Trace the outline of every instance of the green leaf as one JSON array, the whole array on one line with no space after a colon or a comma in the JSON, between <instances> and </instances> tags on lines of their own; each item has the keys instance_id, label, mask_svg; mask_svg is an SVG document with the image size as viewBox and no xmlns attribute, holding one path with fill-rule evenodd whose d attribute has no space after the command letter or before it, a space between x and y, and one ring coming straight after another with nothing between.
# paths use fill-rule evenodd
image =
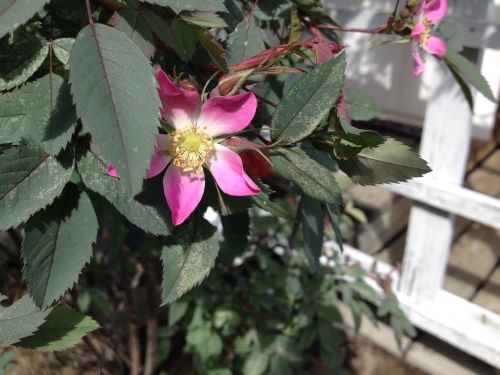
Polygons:
<instances>
[{"instance_id":1,"label":"green leaf","mask_svg":"<svg viewBox=\"0 0 500 375\"><path fill-rule=\"evenodd\" d=\"M215 65L223 72L227 71L227 54L222 45L213 34L206 30L200 27L193 27L193 30L197 39L206 51Z\"/></svg>"},{"instance_id":2,"label":"green leaf","mask_svg":"<svg viewBox=\"0 0 500 375\"><path fill-rule=\"evenodd\" d=\"M21 139L20 135L26 119L26 109L23 100L20 95L0 95L0 144L11 143L18 143Z\"/></svg>"},{"instance_id":3,"label":"green leaf","mask_svg":"<svg viewBox=\"0 0 500 375\"><path fill-rule=\"evenodd\" d=\"M188 303L183 301L178 301L173 303L169 305L168 326L172 326L179 322L183 317L186 313L188 309Z\"/></svg>"},{"instance_id":4,"label":"green leaf","mask_svg":"<svg viewBox=\"0 0 500 375\"><path fill-rule=\"evenodd\" d=\"M47 318L46 322L40 326L39 330L33 335L22 340L19 345L23 347L44 351L56 351L61 350L75 346L85 335L99 328L99 324L91 318L75 310L60 306L56 306Z\"/></svg>"},{"instance_id":5,"label":"green leaf","mask_svg":"<svg viewBox=\"0 0 500 375\"><path fill-rule=\"evenodd\" d=\"M227 27L226 22L217 14L213 12L182 12L179 17L184 21L188 23L202 27L211 28L222 28Z\"/></svg>"},{"instance_id":6,"label":"green leaf","mask_svg":"<svg viewBox=\"0 0 500 375\"><path fill-rule=\"evenodd\" d=\"M264 352L260 351L254 350L246 359L243 366L243 375L259 375L264 374L269 364L270 359L268 354Z\"/></svg>"},{"instance_id":7,"label":"green leaf","mask_svg":"<svg viewBox=\"0 0 500 375\"><path fill-rule=\"evenodd\" d=\"M49 306L77 281L82 268L92 258L92 244L96 239L98 227L97 218L89 198L85 192L81 193L78 199L68 190L65 195L48 208L35 215L28 223L26 229L26 235L22 245L22 255L24 262L23 274L28 283L28 291L37 305L41 307Z\"/></svg>"},{"instance_id":8,"label":"green leaf","mask_svg":"<svg viewBox=\"0 0 500 375\"><path fill-rule=\"evenodd\" d=\"M9 90L26 82L40 67L48 55L49 49L47 44L43 43L39 39L31 38L19 43L14 44L8 48L4 49L0 52L0 60L2 63L0 66L0 91Z\"/></svg>"},{"instance_id":9,"label":"green leaf","mask_svg":"<svg viewBox=\"0 0 500 375\"><path fill-rule=\"evenodd\" d=\"M290 144L302 140L314 131L329 112L336 102L341 89L344 83L345 75L346 61L345 54L343 53L336 57L317 67L299 79L287 93L281 101L275 113L271 126L271 131L272 139L280 141L283 144Z\"/></svg>"},{"instance_id":10,"label":"green leaf","mask_svg":"<svg viewBox=\"0 0 500 375\"><path fill-rule=\"evenodd\" d=\"M222 340L218 334L214 331L205 326L203 326L198 328L189 330L186 336L186 340L187 344L193 348L195 353L203 363L206 363L210 358L219 357L223 349L223 344Z\"/></svg>"},{"instance_id":11,"label":"green leaf","mask_svg":"<svg viewBox=\"0 0 500 375\"><path fill-rule=\"evenodd\" d=\"M449 68L451 73L461 89L471 111L473 111L474 107L474 98L471 89L467 83L454 66L450 65L448 65L448 69Z\"/></svg>"},{"instance_id":12,"label":"green leaf","mask_svg":"<svg viewBox=\"0 0 500 375\"><path fill-rule=\"evenodd\" d=\"M27 21L43 8L44 6L49 0L2 0L0 3L0 38L1 38L8 33L16 29Z\"/></svg>"},{"instance_id":13,"label":"green leaf","mask_svg":"<svg viewBox=\"0 0 500 375\"><path fill-rule=\"evenodd\" d=\"M115 13L113 20L113 26L118 30L125 34L137 45L147 58L149 59L154 55L155 51L153 33L150 25L144 17L144 12L140 9L137 10L129 7L127 7Z\"/></svg>"},{"instance_id":14,"label":"green leaf","mask_svg":"<svg viewBox=\"0 0 500 375\"><path fill-rule=\"evenodd\" d=\"M163 248L161 257L163 265L162 298L162 304L171 303L205 279L215 264L215 260L219 251L219 244L215 228L209 224L205 219L194 224L195 228L189 233L189 239L181 239L181 242L175 243L172 238L167 245Z\"/></svg>"},{"instance_id":15,"label":"green leaf","mask_svg":"<svg viewBox=\"0 0 500 375\"><path fill-rule=\"evenodd\" d=\"M80 31L72 48L70 60L70 82L78 117L82 120L83 126L92 134L92 149L115 167L125 186L133 193L139 192L147 169L160 123L159 118L160 103L156 87L156 82L151 65L139 48L124 34L105 25L97 24L87 26Z\"/></svg>"},{"instance_id":16,"label":"green leaf","mask_svg":"<svg viewBox=\"0 0 500 375\"><path fill-rule=\"evenodd\" d=\"M485 97L493 102L496 102L495 96L489 84L479 70L468 60L464 57L458 53L451 50L445 55L445 62L454 69L456 73L460 75L464 80L468 82L482 93Z\"/></svg>"},{"instance_id":17,"label":"green leaf","mask_svg":"<svg viewBox=\"0 0 500 375\"><path fill-rule=\"evenodd\" d=\"M238 63L261 52L265 49L265 46L261 29L256 24L254 17L247 17L240 22L229 36L227 41L228 63L233 64Z\"/></svg>"},{"instance_id":18,"label":"green leaf","mask_svg":"<svg viewBox=\"0 0 500 375\"><path fill-rule=\"evenodd\" d=\"M133 198L120 181L106 174L106 164L100 160L96 155L89 151L86 155L77 161L77 167L84 183L88 188L104 197L124 216L133 224L147 232L157 235L166 235L170 233L171 228L169 214L168 214L162 192L160 193L161 205L166 208L163 210L159 209L148 201L140 201ZM150 199L155 197L149 197Z\"/></svg>"},{"instance_id":19,"label":"green leaf","mask_svg":"<svg viewBox=\"0 0 500 375\"><path fill-rule=\"evenodd\" d=\"M260 194L251 197L255 205L264 210L270 213L275 216L285 218L283 219L291 220L292 216L279 204L272 201L268 196L273 192L270 187L260 181L257 182L262 191Z\"/></svg>"},{"instance_id":20,"label":"green leaf","mask_svg":"<svg viewBox=\"0 0 500 375\"><path fill-rule=\"evenodd\" d=\"M344 89L345 101L346 99L348 113L353 120L366 121L374 118L379 115L379 110L375 102L369 96L362 92L358 90L352 89Z\"/></svg>"},{"instance_id":21,"label":"green leaf","mask_svg":"<svg viewBox=\"0 0 500 375\"><path fill-rule=\"evenodd\" d=\"M343 133L339 133L335 134L341 139L341 145L345 145L349 147L359 148L360 147L374 147L379 145L384 142L384 138L380 134L375 131L369 130L359 129L351 125L351 124L347 119L343 118L339 118L339 122L342 129Z\"/></svg>"},{"instance_id":22,"label":"green leaf","mask_svg":"<svg viewBox=\"0 0 500 375\"><path fill-rule=\"evenodd\" d=\"M342 160L338 160L340 168L347 174L348 174L353 182L363 185L370 185L386 183L394 183L406 181L412 178L419 177L431 171L427 163L407 146L400 142L388 137L384 143L374 148L368 148L364 149L356 156L352 159Z\"/></svg>"},{"instance_id":23,"label":"green leaf","mask_svg":"<svg viewBox=\"0 0 500 375\"><path fill-rule=\"evenodd\" d=\"M186 22L179 20L174 20L172 23L172 30L174 34L177 48L175 50L181 59L185 62L189 61L193 57L196 47L196 39L195 34L193 30Z\"/></svg>"},{"instance_id":24,"label":"green leaf","mask_svg":"<svg viewBox=\"0 0 500 375\"><path fill-rule=\"evenodd\" d=\"M69 70L69 62L71 49L74 43L75 39L73 38L60 38L52 41L52 49L55 55L60 62L64 65L65 69Z\"/></svg>"},{"instance_id":25,"label":"green leaf","mask_svg":"<svg viewBox=\"0 0 500 375\"><path fill-rule=\"evenodd\" d=\"M73 169L73 164L61 158L57 159L30 147L21 146L9 149L0 155L0 230L5 230L23 223L34 213L52 202L62 192L63 188L70 179Z\"/></svg>"},{"instance_id":26,"label":"green leaf","mask_svg":"<svg viewBox=\"0 0 500 375\"><path fill-rule=\"evenodd\" d=\"M72 103L69 85L60 76L53 74L49 74L44 77L36 81L26 84L19 92L24 101L27 113L21 133L21 137L38 145L51 155L56 155L67 145L76 127L76 120L74 108Z\"/></svg>"},{"instance_id":27,"label":"green leaf","mask_svg":"<svg viewBox=\"0 0 500 375\"><path fill-rule=\"evenodd\" d=\"M281 20L281 19L285 18L285 14L291 9L291 5L288 1L284 0L264 0L258 2L254 13L255 17L263 21Z\"/></svg>"},{"instance_id":28,"label":"green leaf","mask_svg":"<svg viewBox=\"0 0 500 375\"><path fill-rule=\"evenodd\" d=\"M342 200L342 195L332 172L311 158L302 150L296 147L289 149L274 149L271 154L271 159L277 172L298 186L307 195L322 202L328 203L341 204Z\"/></svg>"},{"instance_id":29,"label":"green leaf","mask_svg":"<svg viewBox=\"0 0 500 375\"><path fill-rule=\"evenodd\" d=\"M304 249L309 266L314 273L319 269L319 256L320 258L323 244L324 224L324 218L323 209L321 203L304 195L302 202L302 216L303 220L302 224L304 243Z\"/></svg>"},{"instance_id":30,"label":"green leaf","mask_svg":"<svg viewBox=\"0 0 500 375\"><path fill-rule=\"evenodd\" d=\"M340 208L336 205L331 204L327 204L326 207L330 222L334 231L336 239L337 242L342 253L344 251L343 244L343 239L342 232L340 228L341 220L339 209Z\"/></svg>"},{"instance_id":31,"label":"green leaf","mask_svg":"<svg viewBox=\"0 0 500 375\"><path fill-rule=\"evenodd\" d=\"M33 302L28 294L27 294L10 306L5 308L0 304L0 347L14 344L23 338L31 335L43 324L51 309L40 310ZM0 294L0 302L6 299L6 297Z\"/></svg>"},{"instance_id":32,"label":"green leaf","mask_svg":"<svg viewBox=\"0 0 500 375\"><path fill-rule=\"evenodd\" d=\"M192 11L201 11L218 12L222 12L226 11L224 4L224 0L141 0L148 3L155 4L162 6L167 6L172 8L177 11L185 10Z\"/></svg>"}]
</instances>

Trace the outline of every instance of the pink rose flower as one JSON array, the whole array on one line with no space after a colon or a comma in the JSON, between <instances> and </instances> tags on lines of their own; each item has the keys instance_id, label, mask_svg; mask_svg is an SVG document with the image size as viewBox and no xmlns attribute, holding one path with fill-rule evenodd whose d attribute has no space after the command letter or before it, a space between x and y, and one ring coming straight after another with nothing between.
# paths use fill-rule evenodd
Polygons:
<instances>
[{"instance_id":1,"label":"pink rose flower","mask_svg":"<svg viewBox=\"0 0 500 375\"><path fill-rule=\"evenodd\" d=\"M166 169L163 179L164 195L172 213L173 224L178 225L184 222L195 209L201 200L205 187L204 166L210 171L221 190L227 194L234 196L248 196L260 194L261 190L245 172L239 155L219 142L246 127L255 115L257 102L254 94L250 92L234 96L222 96L212 97L201 105L199 92L189 91L174 85L165 72L161 69L156 76L159 86L159 93L162 104L161 114L163 118L176 129L168 135L158 135L156 144L149 168L146 173L146 178L153 178Z\"/></svg>"},{"instance_id":2,"label":"pink rose flower","mask_svg":"<svg viewBox=\"0 0 500 375\"><path fill-rule=\"evenodd\" d=\"M445 42L439 38L431 35L434 26L438 23L445 17L448 7L447 0L421 0L421 1L417 8L417 22L412 31L411 36L413 40L413 49L412 53L413 61L413 75L416 76L420 75L423 71L425 67L425 63L420 54L420 48L440 58L446 55L447 47Z\"/></svg>"}]
</instances>

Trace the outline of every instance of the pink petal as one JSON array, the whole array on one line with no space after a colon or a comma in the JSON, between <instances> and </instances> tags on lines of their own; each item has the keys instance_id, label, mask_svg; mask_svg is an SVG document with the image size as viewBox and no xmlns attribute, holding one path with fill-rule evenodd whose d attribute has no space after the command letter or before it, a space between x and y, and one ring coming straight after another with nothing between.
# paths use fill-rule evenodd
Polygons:
<instances>
[{"instance_id":1,"label":"pink petal","mask_svg":"<svg viewBox=\"0 0 500 375\"><path fill-rule=\"evenodd\" d=\"M418 49L419 48L414 48L412 52L413 62L413 76L418 76L423 72L425 68L425 64L422 58Z\"/></svg>"},{"instance_id":2,"label":"pink petal","mask_svg":"<svg viewBox=\"0 0 500 375\"><path fill-rule=\"evenodd\" d=\"M184 222L195 209L201 200L204 191L205 183L204 174L198 175L191 173L183 173L176 167L172 163L167 169L163 180L164 194L169 207L172 213L172 221L174 225L178 225Z\"/></svg>"},{"instance_id":3,"label":"pink petal","mask_svg":"<svg viewBox=\"0 0 500 375\"><path fill-rule=\"evenodd\" d=\"M156 76L159 86L158 90L162 104L161 114L163 118L173 125L176 128L181 128L190 124L194 124L199 112L199 108L200 98L198 92L185 90L173 84L171 80L163 70L159 70Z\"/></svg>"},{"instance_id":4,"label":"pink petal","mask_svg":"<svg viewBox=\"0 0 500 375\"><path fill-rule=\"evenodd\" d=\"M414 27L412 30L411 35L414 40L420 40L420 37L423 32L424 34L425 28L425 26L423 22L418 22Z\"/></svg>"},{"instance_id":5,"label":"pink petal","mask_svg":"<svg viewBox=\"0 0 500 375\"><path fill-rule=\"evenodd\" d=\"M226 147L215 143L214 148L214 152L207 164L209 169L222 191L233 196L247 196L260 194L261 190L244 171L242 161L239 155Z\"/></svg>"},{"instance_id":6,"label":"pink petal","mask_svg":"<svg viewBox=\"0 0 500 375\"><path fill-rule=\"evenodd\" d=\"M212 136L216 136L235 133L245 128L252 120L256 112L257 102L255 95L251 92L248 92L234 96L219 96L211 98L204 103L201 109L201 113L197 123L200 126L206 128L207 133Z\"/></svg>"},{"instance_id":7,"label":"pink petal","mask_svg":"<svg viewBox=\"0 0 500 375\"><path fill-rule=\"evenodd\" d=\"M116 178L120 178L116 169L112 164L108 164L107 169L107 174L112 177Z\"/></svg>"},{"instance_id":8,"label":"pink petal","mask_svg":"<svg viewBox=\"0 0 500 375\"><path fill-rule=\"evenodd\" d=\"M166 154L169 146L169 137L164 134L159 134L156 138L156 142L153 154L150 162L150 166L146 173L146 178L151 178L156 176L162 172L166 167L172 158Z\"/></svg>"},{"instance_id":9,"label":"pink petal","mask_svg":"<svg viewBox=\"0 0 500 375\"><path fill-rule=\"evenodd\" d=\"M424 47L424 49L428 52L441 58L446 55L447 50L447 46L445 42L439 38L434 36L430 36L427 42Z\"/></svg>"},{"instance_id":10,"label":"pink petal","mask_svg":"<svg viewBox=\"0 0 500 375\"><path fill-rule=\"evenodd\" d=\"M425 4L424 9L424 17L433 23L437 23L441 21L445 16L447 12L448 7L447 0L430 0Z\"/></svg>"}]
</instances>

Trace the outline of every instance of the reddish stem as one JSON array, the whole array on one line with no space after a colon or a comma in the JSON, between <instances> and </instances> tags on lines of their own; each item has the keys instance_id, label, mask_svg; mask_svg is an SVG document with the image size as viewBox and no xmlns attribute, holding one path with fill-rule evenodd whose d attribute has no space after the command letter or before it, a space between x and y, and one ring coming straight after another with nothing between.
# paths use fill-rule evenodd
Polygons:
<instances>
[{"instance_id":1,"label":"reddish stem","mask_svg":"<svg viewBox=\"0 0 500 375\"><path fill-rule=\"evenodd\" d=\"M86 2L86 7L87 13L89 24L93 26L94 24L94 22L92 16L90 4L90 0L85 0Z\"/></svg>"}]
</instances>

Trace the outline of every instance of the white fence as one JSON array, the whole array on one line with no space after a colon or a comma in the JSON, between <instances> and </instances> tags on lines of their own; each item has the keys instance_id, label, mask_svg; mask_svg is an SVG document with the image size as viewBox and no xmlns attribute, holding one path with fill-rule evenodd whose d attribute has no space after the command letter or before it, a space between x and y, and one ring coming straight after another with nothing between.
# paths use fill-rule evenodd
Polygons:
<instances>
[{"instance_id":1,"label":"white fence","mask_svg":"<svg viewBox=\"0 0 500 375\"><path fill-rule=\"evenodd\" d=\"M450 247L453 239L454 215L458 215L500 230L500 200L462 187L472 135L485 139L491 135L497 106L476 94L476 107L474 117L470 112L463 96L453 78L433 59L428 59L426 72L420 84L411 77L411 60L409 50L397 45L378 48L365 52L370 42L366 35L346 35L346 42L350 47L351 70L348 75L352 86L362 89L376 99L382 110L383 118L423 126L420 152L433 169L432 173L423 178L405 184L387 185L388 189L415 200L411 211L402 271L398 272L389 265L377 262L378 271L391 274L397 281L397 294L410 319L416 326L500 369L500 316L442 289ZM477 50L477 64L497 93L500 85L500 0L449 0L450 6L449 22L457 23L466 46ZM335 19L350 27L373 27L384 21L395 2L387 0L328 0L325 5ZM368 269L375 263L373 258L359 250L348 247L346 253Z\"/></svg>"}]
</instances>

